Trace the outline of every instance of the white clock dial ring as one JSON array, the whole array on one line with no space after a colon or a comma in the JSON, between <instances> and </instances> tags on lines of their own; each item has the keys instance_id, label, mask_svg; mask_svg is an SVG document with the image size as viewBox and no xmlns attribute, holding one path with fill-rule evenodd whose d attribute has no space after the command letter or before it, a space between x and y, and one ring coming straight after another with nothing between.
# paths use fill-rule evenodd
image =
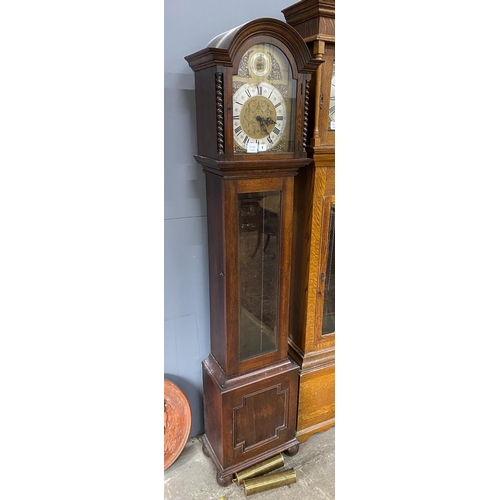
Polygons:
<instances>
[{"instance_id":1,"label":"white clock dial ring","mask_svg":"<svg viewBox=\"0 0 500 500\"><path fill-rule=\"evenodd\" d=\"M329 126L329 130L335 130L335 68L334 66L333 70L331 82L330 98L329 115L329 120L330 124Z\"/></svg>"},{"instance_id":2,"label":"white clock dial ring","mask_svg":"<svg viewBox=\"0 0 500 500\"><path fill-rule=\"evenodd\" d=\"M266 82L246 83L237 90L233 98L233 128L234 140L242 149L248 149L248 144L264 144L269 151L278 144L283 134L287 120L285 100L277 88Z\"/></svg>"}]
</instances>

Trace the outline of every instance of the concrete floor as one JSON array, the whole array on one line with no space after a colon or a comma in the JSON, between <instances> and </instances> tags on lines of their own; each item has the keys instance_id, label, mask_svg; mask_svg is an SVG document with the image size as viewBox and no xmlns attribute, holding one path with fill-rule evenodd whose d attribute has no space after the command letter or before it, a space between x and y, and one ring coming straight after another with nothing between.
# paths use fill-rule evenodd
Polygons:
<instances>
[{"instance_id":1,"label":"concrete floor","mask_svg":"<svg viewBox=\"0 0 500 500\"><path fill-rule=\"evenodd\" d=\"M305 443L301 444L299 452L293 457L284 456L285 466L275 472L291 468L295 470L297 477L297 483L250 495L252 499L278 500L282 499L295 500L314 499L322 500L326 499L331 500L335 499L334 490L335 480L334 475L335 453L335 427L327 431L311 436ZM164 473L164 500L218 500L224 497L228 500L246 499L242 486L238 486L234 483L224 489L216 483L215 468L210 459L203 454L199 438L190 438L185 448L176 461Z\"/></svg>"}]
</instances>

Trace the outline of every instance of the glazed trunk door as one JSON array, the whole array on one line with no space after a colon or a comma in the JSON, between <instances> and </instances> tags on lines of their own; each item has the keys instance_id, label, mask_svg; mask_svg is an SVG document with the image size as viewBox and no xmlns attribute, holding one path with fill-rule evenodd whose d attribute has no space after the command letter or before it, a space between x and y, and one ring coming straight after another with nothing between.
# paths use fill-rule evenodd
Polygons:
<instances>
[{"instance_id":1,"label":"glazed trunk door","mask_svg":"<svg viewBox=\"0 0 500 500\"><path fill-rule=\"evenodd\" d=\"M234 181L234 188L229 201L232 223L228 230L231 234L232 248L230 252L231 269L236 278L230 280L232 290L228 290L228 299L233 306L228 308L234 312L228 327L229 337L233 339L230 372L241 373L286 357L286 343L288 322L287 315L283 313L288 310L287 278L290 261L290 231L285 228L291 227L290 213L292 189L288 188L288 178L276 179L250 179Z\"/></svg>"},{"instance_id":2,"label":"glazed trunk door","mask_svg":"<svg viewBox=\"0 0 500 500\"><path fill-rule=\"evenodd\" d=\"M330 210L328 216L328 230L326 256L326 266L322 272L321 278L323 287L323 303L322 326L322 335L324 335L335 332L335 204L330 202Z\"/></svg>"},{"instance_id":3,"label":"glazed trunk door","mask_svg":"<svg viewBox=\"0 0 500 500\"><path fill-rule=\"evenodd\" d=\"M325 340L332 337L335 332L335 205L334 196L325 196L323 199L323 222L321 243L320 264L318 283L318 298L316 312L316 337L318 341Z\"/></svg>"}]
</instances>

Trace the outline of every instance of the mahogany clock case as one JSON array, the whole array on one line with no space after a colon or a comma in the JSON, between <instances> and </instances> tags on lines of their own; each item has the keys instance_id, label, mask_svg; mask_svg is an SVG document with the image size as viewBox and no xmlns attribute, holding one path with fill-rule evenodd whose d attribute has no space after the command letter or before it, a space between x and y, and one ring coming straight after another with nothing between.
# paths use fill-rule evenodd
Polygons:
<instances>
[{"instance_id":1,"label":"mahogany clock case","mask_svg":"<svg viewBox=\"0 0 500 500\"><path fill-rule=\"evenodd\" d=\"M214 38L206 48L186 58L195 75L198 152L196 159L206 174L210 299L210 326L211 354L202 364L203 374L205 434L203 438L203 450L215 463L219 485L228 485L234 473L283 451L296 454L299 442L296 437L298 365L288 357L288 342L293 222L294 178L300 168L310 163L305 147L305 126L307 122L308 83L319 62L313 61L305 43L295 30L282 21L267 18L253 21ZM256 71L246 71L251 57L257 53ZM263 114L268 100L280 113ZM242 128L248 139L235 140ZM248 110L249 121L244 122L243 113ZM249 74L249 85L243 79ZM278 125L279 116L285 123Z\"/></svg>"}]
</instances>

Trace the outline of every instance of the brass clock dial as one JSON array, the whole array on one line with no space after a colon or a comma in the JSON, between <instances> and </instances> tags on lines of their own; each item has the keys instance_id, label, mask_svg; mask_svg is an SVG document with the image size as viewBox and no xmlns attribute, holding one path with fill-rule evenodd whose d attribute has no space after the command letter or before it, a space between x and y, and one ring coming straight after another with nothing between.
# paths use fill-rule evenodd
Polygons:
<instances>
[{"instance_id":1,"label":"brass clock dial","mask_svg":"<svg viewBox=\"0 0 500 500\"><path fill-rule=\"evenodd\" d=\"M335 66L334 64L331 82L330 100L329 115L329 130L335 130Z\"/></svg>"},{"instance_id":2,"label":"brass clock dial","mask_svg":"<svg viewBox=\"0 0 500 500\"><path fill-rule=\"evenodd\" d=\"M233 77L233 125L234 153L254 153L267 151L273 153L287 152L293 150L292 110L294 109L296 94L296 82L292 77L292 73L289 61L281 49L271 44L261 43L251 46L243 55L239 63L237 72Z\"/></svg>"},{"instance_id":3,"label":"brass clock dial","mask_svg":"<svg viewBox=\"0 0 500 500\"><path fill-rule=\"evenodd\" d=\"M251 144L257 145L257 151L270 150L279 143L284 131L287 120L287 112L285 100L278 89L269 83L262 82L243 84L234 95L233 104L233 119L234 141L242 148L248 150Z\"/></svg>"}]
</instances>

